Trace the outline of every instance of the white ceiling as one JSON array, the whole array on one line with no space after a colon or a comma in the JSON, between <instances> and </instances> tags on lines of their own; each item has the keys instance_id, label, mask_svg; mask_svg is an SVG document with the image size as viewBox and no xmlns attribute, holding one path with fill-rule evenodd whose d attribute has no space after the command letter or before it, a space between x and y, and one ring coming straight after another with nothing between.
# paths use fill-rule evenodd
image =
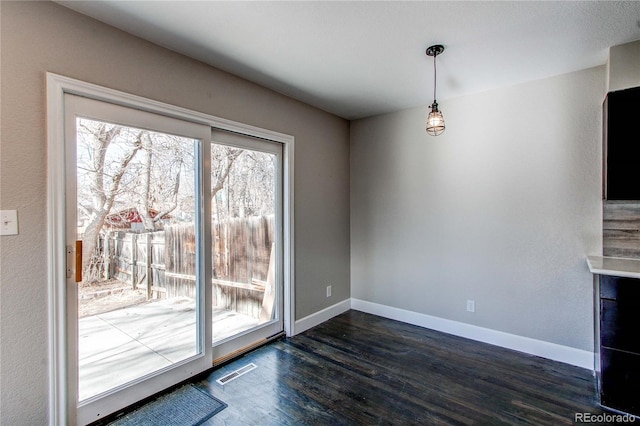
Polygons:
<instances>
[{"instance_id":1,"label":"white ceiling","mask_svg":"<svg viewBox=\"0 0 640 426\"><path fill-rule=\"evenodd\" d=\"M447 48L438 59L438 101L467 94L538 79L605 64L609 47L640 39L640 1L565 1L549 2L447 1L443 2L305 1L288 2L276 1L175 1L59 1L65 6L158 44L348 119L354 119L431 103L433 99L433 60L425 55L426 47L440 42Z\"/></svg>"}]
</instances>

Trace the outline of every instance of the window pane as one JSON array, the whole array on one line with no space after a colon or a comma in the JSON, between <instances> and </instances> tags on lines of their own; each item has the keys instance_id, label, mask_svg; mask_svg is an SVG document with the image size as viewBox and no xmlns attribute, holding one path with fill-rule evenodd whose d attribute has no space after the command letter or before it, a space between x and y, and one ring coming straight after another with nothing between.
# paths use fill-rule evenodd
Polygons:
<instances>
[{"instance_id":1,"label":"window pane","mask_svg":"<svg viewBox=\"0 0 640 426\"><path fill-rule=\"evenodd\" d=\"M273 154L212 143L211 158L212 212L213 322L213 340L214 344L277 318L276 307L276 233L275 218L276 214L277 156Z\"/></svg>"}]
</instances>

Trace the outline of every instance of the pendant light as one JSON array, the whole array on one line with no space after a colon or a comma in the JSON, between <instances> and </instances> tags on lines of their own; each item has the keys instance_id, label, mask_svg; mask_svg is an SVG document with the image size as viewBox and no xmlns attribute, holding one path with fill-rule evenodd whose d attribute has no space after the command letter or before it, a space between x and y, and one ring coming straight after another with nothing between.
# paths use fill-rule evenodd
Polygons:
<instances>
[{"instance_id":1,"label":"pendant light","mask_svg":"<svg viewBox=\"0 0 640 426\"><path fill-rule=\"evenodd\" d=\"M445 129L444 119L442 114L438 107L436 99L436 88L437 78L436 67L436 57L444 51L444 45L434 45L427 48L426 55L434 57L434 99L433 104L428 107L432 110L428 115L426 123L426 132L430 135L437 136L443 133Z\"/></svg>"}]
</instances>

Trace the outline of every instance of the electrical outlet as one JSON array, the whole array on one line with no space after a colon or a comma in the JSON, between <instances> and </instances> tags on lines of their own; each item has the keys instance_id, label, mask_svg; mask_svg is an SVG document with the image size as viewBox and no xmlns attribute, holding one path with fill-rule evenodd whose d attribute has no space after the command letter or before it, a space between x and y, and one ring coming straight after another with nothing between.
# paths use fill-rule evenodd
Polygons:
<instances>
[{"instance_id":1,"label":"electrical outlet","mask_svg":"<svg viewBox=\"0 0 640 426\"><path fill-rule=\"evenodd\" d=\"M470 312L475 312L475 301L473 300L467 300L467 311Z\"/></svg>"},{"instance_id":2,"label":"electrical outlet","mask_svg":"<svg viewBox=\"0 0 640 426\"><path fill-rule=\"evenodd\" d=\"M332 287L331 285L330 285L326 287L326 296L327 298L331 297Z\"/></svg>"}]
</instances>

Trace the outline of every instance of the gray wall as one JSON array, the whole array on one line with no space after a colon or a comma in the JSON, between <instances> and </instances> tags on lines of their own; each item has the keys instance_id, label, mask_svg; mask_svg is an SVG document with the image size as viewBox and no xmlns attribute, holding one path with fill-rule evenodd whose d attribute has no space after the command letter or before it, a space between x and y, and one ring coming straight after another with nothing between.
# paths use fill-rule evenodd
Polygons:
<instances>
[{"instance_id":1,"label":"gray wall","mask_svg":"<svg viewBox=\"0 0 640 426\"><path fill-rule=\"evenodd\" d=\"M427 137L423 127L428 108L417 108L355 121L351 125L351 291L354 298L585 350L593 348L592 277L586 266L586 254L601 254L601 107L605 91L605 66L441 102L447 128L443 136ZM466 313L466 299L475 299L476 313Z\"/></svg>"},{"instance_id":2,"label":"gray wall","mask_svg":"<svg viewBox=\"0 0 640 426\"><path fill-rule=\"evenodd\" d=\"M608 72L608 91L615 91L640 86L640 40L620 45L609 48Z\"/></svg>"},{"instance_id":3,"label":"gray wall","mask_svg":"<svg viewBox=\"0 0 640 426\"><path fill-rule=\"evenodd\" d=\"M296 318L301 318L349 297L349 123L344 120L134 37L51 2L2 2L1 7L1 178L0 209L18 209L20 235L0 237L1 262L0 269L0 331L2 344L0 350L0 382L1 425L41 425L47 422L48 398L47 305L45 72L49 71L209 114L289 134L295 136L296 296ZM333 298L326 299L325 288L328 282L333 286Z\"/></svg>"}]
</instances>

